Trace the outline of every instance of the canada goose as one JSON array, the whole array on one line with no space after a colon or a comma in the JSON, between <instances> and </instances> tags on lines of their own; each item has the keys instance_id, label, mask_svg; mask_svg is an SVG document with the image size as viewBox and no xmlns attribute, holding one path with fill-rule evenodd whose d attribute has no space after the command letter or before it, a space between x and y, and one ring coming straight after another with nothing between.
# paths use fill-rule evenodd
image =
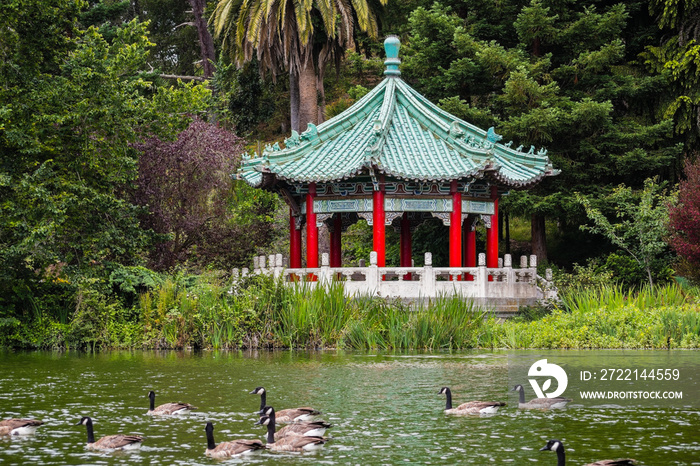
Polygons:
<instances>
[{"instance_id":1,"label":"canada goose","mask_svg":"<svg viewBox=\"0 0 700 466\"><path fill-rule=\"evenodd\" d=\"M274 451L289 452L294 452L311 451L320 449L328 440L327 438L318 436L305 436L295 435L282 438L276 440L274 418L267 416L262 416L256 425L263 425L267 426L267 443L266 447Z\"/></svg>"},{"instance_id":2,"label":"canada goose","mask_svg":"<svg viewBox=\"0 0 700 466\"><path fill-rule=\"evenodd\" d=\"M197 408L187 403L167 403L155 407L155 395L154 391L149 391L148 396L150 400L150 408L146 414L151 415L174 415L185 414L192 410L197 409Z\"/></svg>"},{"instance_id":3,"label":"canada goose","mask_svg":"<svg viewBox=\"0 0 700 466\"><path fill-rule=\"evenodd\" d=\"M319 411L309 407L300 407L298 408L293 408L281 410L276 413L276 422L287 423L312 420L315 416L321 414ZM260 409L259 413L263 415L263 410L266 405L266 391L264 387L258 387L249 393L260 395L261 399Z\"/></svg>"},{"instance_id":4,"label":"canada goose","mask_svg":"<svg viewBox=\"0 0 700 466\"><path fill-rule=\"evenodd\" d=\"M212 422L207 422L205 429L207 440L207 448L204 455L216 458L227 458L235 456L257 453L261 450L266 448L262 441L255 439L240 439L231 441L223 442L218 445L215 444L213 433L214 429Z\"/></svg>"},{"instance_id":5,"label":"canada goose","mask_svg":"<svg viewBox=\"0 0 700 466\"><path fill-rule=\"evenodd\" d=\"M562 397L546 398L536 398L526 402L525 401L524 387L518 383L511 391L515 391L519 392L519 403L518 407L522 409L553 409L562 408L572 401L571 399Z\"/></svg>"},{"instance_id":6,"label":"canada goose","mask_svg":"<svg viewBox=\"0 0 700 466\"><path fill-rule=\"evenodd\" d=\"M452 397L451 390L447 387L442 387L438 393L439 395L446 394L446 401L445 414L483 414L496 413L500 407L507 404L503 402L494 402L472 401L461 404L457 408L452 408Z\"/></svg>"},{"instance_id":7,"label":"canada goose","mask_svg":"<svg viewBox=\"0 0 700 466\"><path fill-rule=\"evenodd\" d=\"M549 450L557 452L558 461L557 466L565 466L565 453L562 441L551 439L547 443L540 451L544 451ZM583 466L628 466L637 464L635 460L631 459L617 459L613 460L602 460L587 464Z\"/></svg>"},{"instance_id":8,"label":"canada goose","mask_svg":"<svg viewBox=\"0 0 700 466\"><path fill-rule=\"evenodd\" d=\"M276 440L291 436L315 436L320 437L324 435L326 430L333 425L323 421L311 421L309 422L296 422L288 425L275 432L274 436ZM276 414L274 408L270 406L263 407L262 415L270 418L270 425L273 432L275 431L276 425Z\"/></svg>"},{"instance_id":9,"label":"canada goose","mask_svg":"<svg viewBox=\"0 0 700 466\"><path fill-rule=\"evenodd\" d=\"M98 450L129 450L141 448L140 447L143 440L142 437L134 435L125 435L121 434L105 436L96 441L95 441L92 421L90 417L82 417L80 421L75 425L85 425L87 428L87 448Z\"/></svg>"},{"instance_id":10,"label":"canada goose","mask_svg":"<svg viewBox=\"0 0 700 466\"><path fill-rule=\"evenodd\" d=\"M14 418L0 421L0 436L15 435L30 435L34 434L38 426L43 425L42 421L31 419L18 419Z\"/></svg>"}]
</instances>

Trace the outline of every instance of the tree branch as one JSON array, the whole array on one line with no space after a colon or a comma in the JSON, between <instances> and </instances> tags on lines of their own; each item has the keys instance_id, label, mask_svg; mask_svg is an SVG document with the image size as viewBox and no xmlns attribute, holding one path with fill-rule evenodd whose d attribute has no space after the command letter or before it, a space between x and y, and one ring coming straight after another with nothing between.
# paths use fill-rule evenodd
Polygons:
<instances>
[{"instance_id":1,"label":"tree branch","mask_svg":"<svg viewBox=\"0 0 700 466\"><path fill-rule=\"evenodd\" d=\"M163 74L158 75L162 78L169 79L174 79L191 80L195 80L203 82L206 80L204 77L197 76L175 75Z\"/></svg>"}]
</instances>

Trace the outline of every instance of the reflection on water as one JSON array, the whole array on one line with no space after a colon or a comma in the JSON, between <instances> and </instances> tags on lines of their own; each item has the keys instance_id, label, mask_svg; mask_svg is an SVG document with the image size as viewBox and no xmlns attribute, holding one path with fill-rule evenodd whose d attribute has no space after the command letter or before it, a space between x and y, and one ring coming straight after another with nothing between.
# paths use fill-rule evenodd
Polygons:
<instances>
[{"instance_id":1,"label":"reflection on water","mask_svg":"<svg viewBox=\"0 0 700 466\"><path fill-rule=\"evenodd\" d=\"M308 405L324 411L323 418L335 426L328 432L332 439L321 452L310 454L267 454L227 462L253 464L342 464L375 465L416 464L556 464L556 455L538 451L550 437L564 440L568 460L575 465L603 458L632 456L645 465L700 464L699 411L669 408L621 409L596 409L574 406L556 412L518 411L516 395L508 391L508 359L505 352L476 351L453 354L376 354L333 352L259 352L114 352L99 354L33 352L29 353L0 353L0 417L34 417L45 422L33 437L0 439L0 464L100 464L209 465L219 463L205 457L205 422L213 421L217 442L238 438L265 438L265 429L254 425L260 399L248 392L260 385L268 390L268 403L279 409ZM96 437L118 433L142 435L145 439L141 451L125 453L92 452L85 449L86 427L74 425L84 414L93 418ZM497 415L457 417L443 415L445 399L437 394L441 386L451 387L455 404L475 399L508 401ZM162 418L147 416L149 390L156 390L156 402L185 401L200 408L192 415ZM659 358L668 358L668 352L659 352Z\"/></svg>"}]
</instances>

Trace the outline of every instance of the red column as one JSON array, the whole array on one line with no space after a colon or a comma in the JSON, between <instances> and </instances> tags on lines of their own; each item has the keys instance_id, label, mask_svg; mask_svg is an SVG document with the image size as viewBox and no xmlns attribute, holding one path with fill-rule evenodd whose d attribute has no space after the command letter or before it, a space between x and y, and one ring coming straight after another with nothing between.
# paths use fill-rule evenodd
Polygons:
<instances>
[{"instance_id":1,"label":"red column","mask_svg":"<svg viewBox=\"0 0 700 466\"><path fill-rule=\"evenodd\" d=\"M453 203L453 209L450 216L449 243L449 267L462 267L462 231L461 220L462 212L461 195L457 189L457 181L453 180L451 183L451 195Z\"/></svg>"},{"instance_id":2,"label":"red column","mask_svg":"<svg viewBox=\"0 0 700 466\"><path fill-rule=\"evenodd\" d=\"M493 200L494 208L494 213L491 217L491 227L487 229L487 239L486 264L488 268L496 268L498 265L498 197L497 186L491 186L491 199ZM489 281L492 281L492 277L489 277Z\"/></svg>"},{"instance_id":3,"label":"red column","mask_svg":"<svg viewBox=\"0 0 700 466\"><path fill-rule=\"evenodd\" d=\"M373 249L377 254L377 263L378 267L385 267L385 222L384 199L384 187L382 182L379 190L373 191Z\"/></svg>"},{"instance_id":4,"label":"red column","mask_svg":"<svg viewBox=\"0 0 700 466\"><path fill-rule=\"evenodd\" d=\"M330 267L341 267L341 236L342 222L341 213L335 213L333 219L333 229L330 235Z\"/></svg>"},{"instance_id":5,"label":"red column","mask_svg":"<svg viewBox=\"0 0 700 466\"><path fill-rule=\"evenodd\" d=\"M306 222L307 244L306 253L307 251L307 268L318 268L319 264L318 247L318 229L316 223L316 215L313 209L313 202L316 195L316 187L315 183L310 183L308 189L308 193L306 196ZM309 279L314 280L316 277L310 274Z\"/></svg>"},{"instance_id":6,"label":"red column","mask_svg":"<svg viewBox=\"0 0 700 466\"><path fill-rule=\"evenodd\" d=\"M408 217L408 213L405 212L401 219L400 251L400 267L411 267L412 263L412 240L410 226L410 221ZM404 280L409 281L411 280L411 273L404 274Z\"/></svg>"},{"instance_id":7,"label":"red column","mask_svg":"<svg viewBox=\"0 0 700 466\"><path fill-rule=\"evenodd\" d=\"M297 221L292 212L290 207L290 219L289 223L290 227L290 255L289 268L301 268L301 256L302 240L301 229L297 229Z\"/></svg>"},{"instance_id":8,"label":"red column","mask_svg":"<svg viewBox=\"0 0 700 466\"><path fill-rule=\"evenodd\" d=\"M476 255L476 231L471 228L473 218L471 214L465 221L463 225L464 243L465 241L464 250L464 267L476 267L477 262ZM466 280L473 281L474 277L470 274L466 274Z\"/></svg>"}]
</instances>

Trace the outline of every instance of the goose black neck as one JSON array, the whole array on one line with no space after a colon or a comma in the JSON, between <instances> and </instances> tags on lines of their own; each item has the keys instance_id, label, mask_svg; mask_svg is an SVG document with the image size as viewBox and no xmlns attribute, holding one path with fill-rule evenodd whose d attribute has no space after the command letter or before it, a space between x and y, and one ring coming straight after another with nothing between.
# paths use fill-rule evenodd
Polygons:
<instances>
[{"instance_id":1,"label":"goose black neck","mask_svg":"<svg viewBox=\"0 0 700 466\"><path fill-rule=\"evenodd\" d=\"M215 440L214 439L213 430L208 430L208 428L206 432L207 442L207 449L212 450L216 448Z\"/></svg>"},{"instance_id":2,"label":"goose black neck","mask_svg":"<svg viewBox=\"0 0 700 466\"><path fill-rule=\"evenodd\" d=\"M519 393L519 403L523 404L525 403L525 399L524 388L521 387L518 391Z\"/></svg>"},{"instance_id":3,"label":"goose black neck","mask_svg":"<svg viewBox=\"0 0 700 466\"><path fill-rule=\"evenodd\" d=\"M91 420L86 421L87 435L87 443L90 444L94 443L95 441L93 426L93 424Z\"/></svg>"},{"instance_id":4,"label":"goose black neck","mask_svg":"<svg viewBox=\"0 0 700 466\"><path fill-rule=\"evenodd\" d=\"M267 443L272 445L275 441L274 435L275 433L275 421L274 417L270 417L269 422L267 426Z\"/></svg>"},{"instance_id":5,"label":"goose black neck","mask_svg":"<svg viewBox=\"0 0 700 466\"><path fill-rule=\"evenodd\" d=\"M153 395L149 396L150 404L150 411L153 411L155 408L155 397L156 396Z\"/></svg>"},{"instance_id":6,"label":"goose black neck","mask_svg":"<svg viewBox=\"0 0 700 466\"><path fill-rule=\"evenodd\" d=\"M448 410L452 409L452 398L451 391L448 387L445 392L446 396L446 408L444 409Z\"/></svg>"},{"instance_id":7,"label":"goose black neck","mask_svg":"<svg viewBox=\"0 0 700 466\"><path fill-rule=\"evenodd\" d=\"M556 451L558 460L557 466L565 466L565 453L563 445L560 443Z\"/></svg>"},{"instance_id":8,"label":"goose black neck","mask_svg":"<svg viewBox=\"0 0 700 466\"><path fill-rule=\"evenodd\" d=\"M262 411L266 404L266 392L264 392L261 394L261 398L260 411L262 414Z\"/></svg>"}]
</instances>

